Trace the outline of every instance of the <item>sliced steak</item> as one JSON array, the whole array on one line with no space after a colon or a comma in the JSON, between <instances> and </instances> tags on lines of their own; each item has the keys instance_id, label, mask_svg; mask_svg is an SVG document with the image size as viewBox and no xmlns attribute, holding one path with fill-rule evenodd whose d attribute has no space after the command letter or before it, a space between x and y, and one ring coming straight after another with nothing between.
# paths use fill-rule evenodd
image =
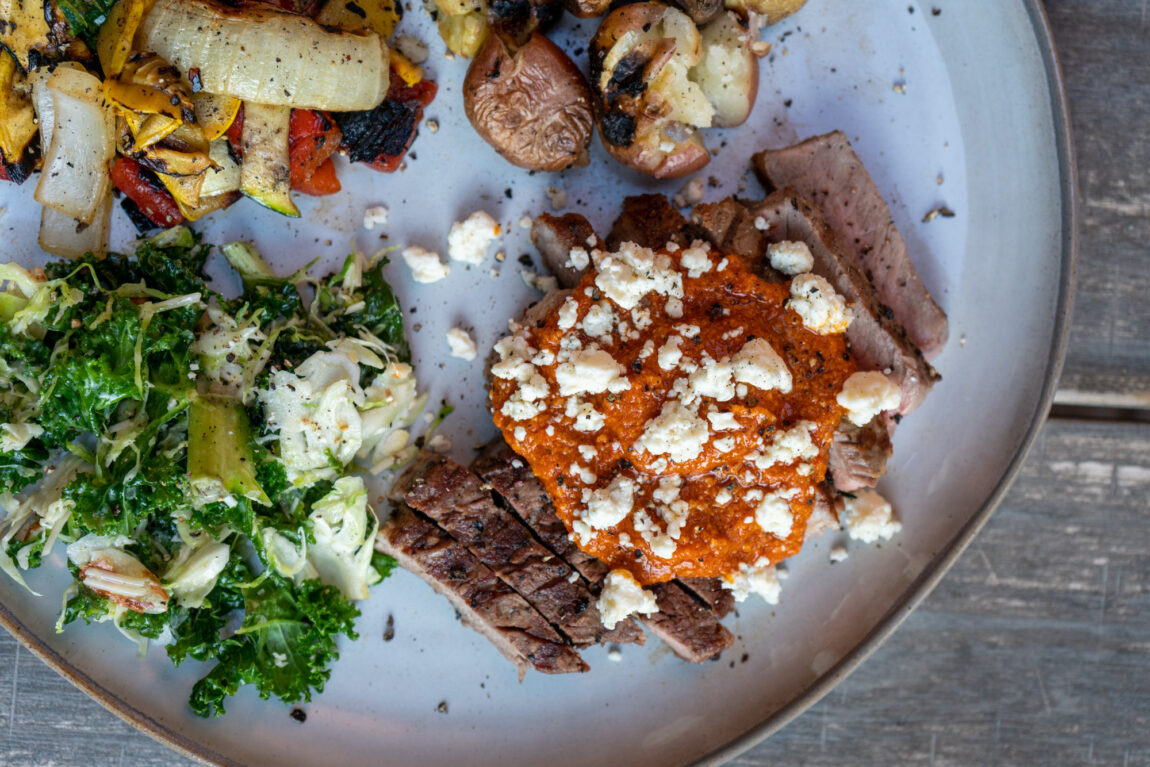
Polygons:
<instances>
[{"instance_id":1,"label":"sliced steak","mask_svg":"<svg viewBox=\"0 0 1150 767\"><path fill-rule=\"evenodd\" d=\"M885 472L886 464L892 453L890 434L882 416L877 416L865 426L859 427L844 419L835 432L829 452L829 469L836 490L849 492L866 487L874 487Z\"/></svg>"},{"instance_id":2,"label":"sliced steak","mask_svg":"<svg viewBox=\"0 0 1150 767\"><path fill-rule=\"evenodd\" d=\"M715 203L696 204L691 214L691 221L695 230L716 248L724 252L740 257L750 269L769 278L775 276L766 263L766 241L763 233L754 224L755 218L744 205L732 196Z\"/></svg>"},{"instance_id":3,"label":"sliced steak","mask_svg":"<svg viewBox=\"0 0 1150 767\"><path fill-rule=\"evenodd\" d=\"M911 339L929 360L942 351L948 336L947 316L937 305L917 274L905 244L877 187L843 133L836 131L783 149L762 151L752 157L754 168L768 190L790 187L822 209L831 228L846 248L846 252L874 284L880 299L907 330Z\"/></svg>"},{"instance_id":4,"label":"sliced steak","mask_svg":"<svg viewBox=\"0 0 1150 767\"><path fill-rule=\"evenodd\" d=\"M528 667L546 673L587 672L588 667L576 650L569 646L544 617L486 567L465 547L437 526L422 518L406 507L400 506L389 521L381 527L376 540L376 549L393 557L406 569L416 574L449 599L459 613L463 622L487 637L503 655L517 665L521 680Z\"/></svg>"},{"instance_id":5,"label":"sliced steak","mask_svg":"<svg viewBox=\"0 0 1150 767\"><path fill-rule=\"evenodd\" d=\"M531 239L546 266L562 287L570 288L576 285L588 266L580 268L570 264L570 254L573 249L580 248L589 253L593 248L602 247L603 242L596 234L588 220L578 213L569 213L562 216L554 216L543 212L533 220L531 232Z\"/></svg>"},{"instance_id":6,"label":"sliced steak","mask_svg":"<svg viewBox=\"0 0 1150 767\"><path fill-rule=\"evenodd\" d=\"M536 540L529 529L513 514L497 504L489 490L474 474L448 458L424 452L400 480L407 505L428 517L466 547L487 567L522 596L577 646L584 647L603 642L609 632L603 627L594 596L579 576L560 558ZM605 641L621 641L613 635Z\"/></svg>"},{"instance_id":7,"label":"sliced steak","mask_svg":"<svg viewBox=\"0 0 1150 767\"><path fill-rule=\"evenodd\" d=\"M899 412L904 415L915 409L924 399L939 376L925 359L891 311L882 303L870 281L853 260L843 255L842 247L818 210L809 202L790 189L782 189L747 207L753 217L764 219L767 242L795 240L807 243L814 258L814 272L828 280L834 288L852 304L854 318L846 333L851 349L861 369L882 371L900 388L902 396Z\"/></svg>"},{"instance_id":8,"label":"sliced steak","mask_svg":"<svg viewBox=\"0 0 1150 767\"><path fill-rule=\"evenodd\" d=\"M565 560L593 584L598 585L610 570L606 565L582 551L573 543L566 528L555 512L554 507L542 484L534 475L524 460L515 454L503 440L497 438L484 449L472 466L472 470L490 484L549 548ZM706 603L716 584L708 583L700 586L697 599L676 581L653 586L661 612L639 620L667 643L680 657L693 662L705 660L719 653L733 642L729 632L719 624L716 614ZM722 596L713 595L714 603L725 611L730 609ZM628 624L635 625L629 620L616 625L616 631Z\"/></svg>"},{"instance_id":9,"label":"sliced steak","mask_svg":"<svg viewBox=\"0 0 1150 767\"><path fill-rule=\"evenodd\" d=\"M654 584L650 589L655 595L659 611L642 619L644 625L663 640L681 658L690 662L699 663L716 657L733 643L733 635L718 622L713 611L692 595L677 581Z\"/></svg>"},{"instance_id":10,"label":"sliced steak","mask_svg":"<svg viewBox=\"0 0 1150 767\"><path fill-rule=\"evenodd\" d=\"M684 247L689 245L692 238L686 231L688 222L663 194L646 194L624 198L621 211L605 241L608 248L615 251L622 242L632 242L647 248L658 248L672 242Z\"/></svg>"},{"instance_id":11,"label":"sliced steak","mask_svg":"<svg viewBox=\"0 0 1150 767\"><path fill-rule=\"evenodd\" d=\"M679 581L687 590L711 607L717 619L722 619L734 609L734 599L733 594L729 589L723 588L721 579L715 578L692 578Z\"/></svg>"}]
</instances>

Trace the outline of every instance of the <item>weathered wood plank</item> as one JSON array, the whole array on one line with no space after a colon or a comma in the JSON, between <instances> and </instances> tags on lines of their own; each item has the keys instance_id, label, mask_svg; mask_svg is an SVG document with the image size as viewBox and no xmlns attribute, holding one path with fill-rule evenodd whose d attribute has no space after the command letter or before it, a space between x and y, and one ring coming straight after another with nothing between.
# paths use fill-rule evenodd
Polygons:
<instances>
[{"instance_id":1,"label":"weathered wood plank","mask_svg":"<svg viewBox=\"0 0 1150 767\"><path fill-rule=\"evenodd\" d=\"M1058 47L1070 101L1081 186L1080 255L1075 312L1059 401L1065 404L1150 408L1150 269L1146 269L1150 233L1150 143L1144 139L1150 119L1150 10L1145 2L1129 0L1046 0Z\"/></svg>"},{"instance_id":2,"label":"weathered wood plank","mask_svg":"<svg viewBox=\"0 0 1150 767\"><path fill-rule=\"evenodd\" d=\"M770 740L733 762L739 765L800 764L812 767L854 765L1150 765L1150 425L1091 423L1063 420L1048 424L1006 502L939 588L882 649L832 694ZM0 637L0 764L176 765L188 763L105 712L6 637Z\"/></svg>"}]
</instances>

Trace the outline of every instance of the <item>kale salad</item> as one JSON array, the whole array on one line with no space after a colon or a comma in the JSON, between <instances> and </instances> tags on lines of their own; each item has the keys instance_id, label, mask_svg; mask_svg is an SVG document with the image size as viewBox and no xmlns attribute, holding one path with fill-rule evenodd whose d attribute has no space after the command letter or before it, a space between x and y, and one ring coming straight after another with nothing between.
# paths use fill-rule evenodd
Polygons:
<instances>
[{"instance_id":1,"label":"kale salad","mask_svg":"<svg viewBox=\"0 0 1150 767\"><path fill-rule=\"evenodd\" d=\"M77 622L111 622L144 651L149 641L163 646L172 662L217 661L190 692L190 707L199 716L223 715L225 700L245 684L290 703L309 700L328 680L341 634L354 640L359 601L395 564L372 549L378 524L360 471L375 473L402 465L416 452L408 429L425 404L411 366L398 302L380 273L384 260L351 255L337 274L318 280L303 271L280 279L249 244L234 243L221 248L242 279L243 295L229 300L209 287L203 268L211 248L181 226L142 243L133 257L119 255L53 263L42 270L0 265L0 569L27 587L22 573L47 562L66 565L74 579L64 595L57 631Z\"/></svg>"}]
</instances>

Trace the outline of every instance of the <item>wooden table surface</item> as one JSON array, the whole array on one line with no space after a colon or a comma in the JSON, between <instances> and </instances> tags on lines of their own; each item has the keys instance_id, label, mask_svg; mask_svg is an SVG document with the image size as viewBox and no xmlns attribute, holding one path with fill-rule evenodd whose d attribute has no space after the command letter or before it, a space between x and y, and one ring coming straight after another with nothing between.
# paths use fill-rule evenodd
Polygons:
<instances>
[{"instance_id":1,"label":"wooden table surface","mask_svg":"<svg viewBox=\"0 0 1150 767\"><path fill-rule=\"evenodd\" d=\"M940 586L881 649L837 689L775 736L732 762L736 765L1083 765L1150 766L1150 186L1150 2L1146 0L1046 0L1069 90L1081 185L1081 242L1076 303L1068 355L1056 406L1016 484L988 525ZM190 763L101 708L0 631L0 765L181 765Z\"/></svg>"}]
</instances>

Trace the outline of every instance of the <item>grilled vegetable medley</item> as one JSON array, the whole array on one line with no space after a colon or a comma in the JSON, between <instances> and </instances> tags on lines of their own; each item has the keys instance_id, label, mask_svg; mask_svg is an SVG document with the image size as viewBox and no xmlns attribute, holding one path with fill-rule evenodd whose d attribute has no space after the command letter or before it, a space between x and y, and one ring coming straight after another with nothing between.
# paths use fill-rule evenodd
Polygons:
<instances>
[{"instance_id":1,"label":"grilled vegetable medley","mask_svg":"<svg viewBox=\"0 0 1150 767\"><path fill-rule=\"evenodd\" d=\"M262 696L305 701L328 680L339 634L355 638L356 602L388 573L393 563L372 549L378 523L359 470L381 471L405 462L415 453L407 427L424 406L408 356L399 304L381 275L381 261L350 256L339 273L319 280L300 273L279 279L250 246L237 242L222 249L243 280L243 294L231 301L212 291L201 273L210 248L182 226L143 243L135 256L60 262L32 272L13 264L0 266L0 497L0 568L23 584L23 573L47 562L68 568L74 579L64 595L57 630L75 630L70 623L109 621L144 648L149 639L163 645L174 664L189 658L217 663L191 690L190 707L201 716L224 713L224 700L248 683Z\"/></svg>"}]
</instances>

